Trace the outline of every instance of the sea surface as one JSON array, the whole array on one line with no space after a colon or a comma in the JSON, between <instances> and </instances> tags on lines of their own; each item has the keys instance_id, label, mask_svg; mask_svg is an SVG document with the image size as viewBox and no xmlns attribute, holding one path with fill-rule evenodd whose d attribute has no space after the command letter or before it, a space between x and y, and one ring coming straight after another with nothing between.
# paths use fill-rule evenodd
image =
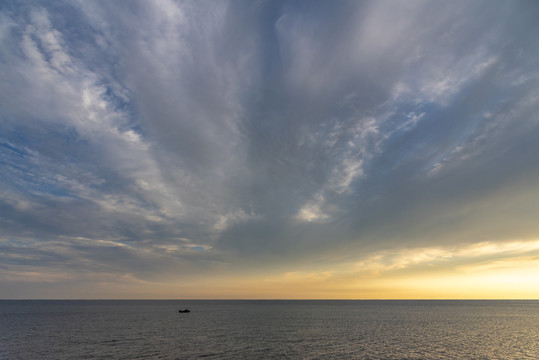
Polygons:
<instances>
[{"instance_id":1,"label":"sea surface","mask_svg":"<svg viewBox=\"0 0 539 360\"><path fill-rule=\"evenodd\" d=\"M272 301L222 301L212 300L114 301L0 300L0 359L55 359L346 359L539 359L539 301ZM191 313L178 313L182 308L189 308Z\"/></svg>"}]
</instances>

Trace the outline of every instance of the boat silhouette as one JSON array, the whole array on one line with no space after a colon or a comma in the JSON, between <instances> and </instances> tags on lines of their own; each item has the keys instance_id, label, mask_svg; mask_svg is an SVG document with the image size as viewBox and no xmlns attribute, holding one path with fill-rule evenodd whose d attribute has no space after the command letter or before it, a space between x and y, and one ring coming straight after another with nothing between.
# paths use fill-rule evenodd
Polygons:
<instances>
[{"instance_id":1,"label":"boat silhouette","mask_svg":"<svg viewBox=\"0 0 539 360\"><path fill-rule=\"evenodd\" d=\"M179 313L188 313L191 311L189 309L186 309L182 310L178 310Z\"/></svg>"}]
</instances>

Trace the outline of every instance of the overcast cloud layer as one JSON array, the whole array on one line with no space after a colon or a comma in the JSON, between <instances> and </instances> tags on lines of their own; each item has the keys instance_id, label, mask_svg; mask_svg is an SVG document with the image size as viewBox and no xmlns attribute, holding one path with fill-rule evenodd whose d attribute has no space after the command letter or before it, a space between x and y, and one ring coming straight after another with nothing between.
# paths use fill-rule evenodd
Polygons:
<instances>
[{"instance_id":1,"label":"overcast cloud layer","mask_svg":"<svg viewBox=\"0 0 539 360\"><path fill-rule=\"evenodd\" d=\"M160 1L4 1L0 7L0 281L3 297L46 296L45 287L106 284L121 281L142 283L270 270L286 272L311 267L333 269L339 264L366 261L369 257L389 251L457 246L464 250L481 243L533 242L539 240L539 7L536 1L229 1ZM518 254L539 254L534 246ZM390 258L384 258L384 266L393 266Z\"/></svg>"}]
</instances>

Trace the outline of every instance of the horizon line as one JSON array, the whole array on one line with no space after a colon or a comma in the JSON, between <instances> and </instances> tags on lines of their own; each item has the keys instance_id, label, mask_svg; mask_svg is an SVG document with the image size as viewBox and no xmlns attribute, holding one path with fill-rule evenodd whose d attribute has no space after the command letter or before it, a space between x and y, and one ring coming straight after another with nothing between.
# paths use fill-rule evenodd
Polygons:
<instances>
[{"instance_id":1,"label":"horizon line","mask_svg":"<svg viewBox=\"0 0 539 360\"><path fill-rule=\"evenodd\" d=\"M431 298L402 298L394 299L390 298L370 299L326 299L322 298L312 299L304 298L300 299L274 298L213 298L169 298L154 298L156 299L148 298L7 298L5 299L0 299L0 301L539 301L539 298Z\"/></svg>"}]
</instances>

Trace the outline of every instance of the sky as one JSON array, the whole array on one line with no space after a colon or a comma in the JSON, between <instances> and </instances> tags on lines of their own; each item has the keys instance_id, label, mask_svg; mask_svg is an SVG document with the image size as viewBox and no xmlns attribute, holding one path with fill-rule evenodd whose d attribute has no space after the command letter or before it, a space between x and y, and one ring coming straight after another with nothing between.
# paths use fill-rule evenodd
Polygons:
<instances>
[{"instance_id":1,"label":"sky","mask_svg":"<svg viewBox=\"0 0 539 360\"><path fill-rule=\"evenodd\" d=\"M412 299L539 298L539 3L535 1L171 1L69 1L2 1L0 5L0 299L128 299Z\"/></svg>"}]
</instances>

